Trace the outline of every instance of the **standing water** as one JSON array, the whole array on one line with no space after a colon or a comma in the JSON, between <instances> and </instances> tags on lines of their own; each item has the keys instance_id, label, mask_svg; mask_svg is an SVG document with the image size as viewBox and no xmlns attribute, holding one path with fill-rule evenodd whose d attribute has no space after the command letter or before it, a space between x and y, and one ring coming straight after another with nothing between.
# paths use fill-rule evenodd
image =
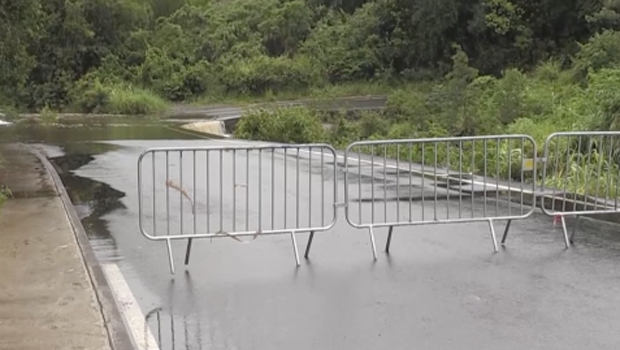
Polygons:
<instances>
[{"instance_id":1,"label":"standing water","mask_svg":"<svg viewBox=\"0 0 620 350\"><path fill-rule=\"evenodd\" d=\"M81 168L89 164L105 153L113 151L120 147L109 142L124 140L163 140L196 139L195 135L179 129L175 124L163 122L149 118L97 118L83 117L51 124L31 120L12 123L0 120L0 143L19 142L30 144L43 151L53 164L60 176L100 259L119 259L112 233L108 229L107 223L102 217L117 210L122 210L125 206L122 201L126 194L102 182L75 174Z\"/></svg>"}]
</instances>

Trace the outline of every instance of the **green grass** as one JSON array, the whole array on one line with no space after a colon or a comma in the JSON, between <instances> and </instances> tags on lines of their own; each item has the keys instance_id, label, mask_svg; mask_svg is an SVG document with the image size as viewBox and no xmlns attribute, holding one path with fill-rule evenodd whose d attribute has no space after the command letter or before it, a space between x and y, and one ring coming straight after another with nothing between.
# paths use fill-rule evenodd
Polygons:
<instances>
[{"instance_id":1,"label":"green grass","mask_svg":"<svg viewBox=\"0 0 620 350\"><path fill-rule=\"evenodd\" d=\"M164 99L149 91L131 86L126 86L119 85L109 88L109 99L107 105L103 110L103 112L113 114L138 115L147 115L165 111L169 105Z\"/></svg>"},{"instance_id":2,"label":"green grass","mask_svg":"<svg viewBox=\"0 0 620 350\"><path fill-rule=\"evenodd\" d=\"M170 104L153 92L124 83L104 84L97 80L83 84L84 86L74 92L73 103L72 110L83 113L130 115L152 115L166 111Z\"/></svg>"}]
</instances>

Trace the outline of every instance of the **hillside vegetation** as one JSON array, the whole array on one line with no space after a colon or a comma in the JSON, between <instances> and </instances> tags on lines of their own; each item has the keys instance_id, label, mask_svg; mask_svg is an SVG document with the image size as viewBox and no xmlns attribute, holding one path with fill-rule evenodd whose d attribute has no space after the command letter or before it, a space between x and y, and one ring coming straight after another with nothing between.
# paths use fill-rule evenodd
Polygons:
<instances>
[{"instance_id":1,"label":"hillside vegetation","mask_svg":"<svg viewBox=\"0 0 620 350\"><path fill-rule=\"evenodd\" d=\"M524 105L513 106L533 87L547 93L542 81L562 90L552 104L562 103L556 99L576 98L572 87L588 85L591 72L606 68L613 70L620 59L619 35L613 30L620 28L620 2L616 0L544 0L535 2L526 0L119 0L0 0L0 104L30 110L76 110L85 112L152 113L165 108L166 102L213 101L234 97L292 96L331 90L331 86L353 84L353 92L376 91L377 87L410 86L392 99L414 104L430 91L435 102L443 94L455 94L450 106L433 107L430 101L416 118L422 118L432 112L447 116L456 105L460 105L460 118L475 109L481 113L502 113L503 125L528 113ZM504 97L496 96L494 106L477 106L480 96L495 91L494 83L510 89ZM538 68L543 61L544 68L534 83L523 74ZM454 55L470 69L458 71L451 69ZM613 71L606 71L598 81L613 79ZM546 113L551 107L545 106L534 111L537 116ZM429 82L438 82L439 87L428 86Z\"/></svg>"}]
</instances>

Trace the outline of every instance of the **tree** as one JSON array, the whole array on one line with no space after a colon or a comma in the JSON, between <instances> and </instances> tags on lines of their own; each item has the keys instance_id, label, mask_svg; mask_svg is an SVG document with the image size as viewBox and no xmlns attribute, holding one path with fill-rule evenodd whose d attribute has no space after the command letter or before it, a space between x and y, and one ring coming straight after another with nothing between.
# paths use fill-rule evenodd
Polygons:
<instances>
[{"instance_id":1,"label":"tree","mask_svg":"<svg viewBox=\"0 0 620 350\"><path fill-rule=\"evenodd\" d=\"M42 26L43 11L39 0L22 0L18 1L8 0L0 0L0 104L14 104L18 95L22 93L30 71L36 64L36 59L28 50L37 43L43 33Z\"/></svg>"},{"instance_id":2,"label":"tree","mask_svg":"<svg viewBox=\"0 0 620 350\"><path fill-rule=\"evenodd\" d=\"M43 20L43 34L36 46L31 49L37 63L29 75L28 83L34 87L28 91L25 97L25 102L29 107L40 108L46 105L55 108L62 108L67 105L69 92L73 83L90 69L96 66L97 62L92 52L92 40L95 34L83 14L83 2L78 0L48 0L42 2Z\"/></svg>"}]
</instances>

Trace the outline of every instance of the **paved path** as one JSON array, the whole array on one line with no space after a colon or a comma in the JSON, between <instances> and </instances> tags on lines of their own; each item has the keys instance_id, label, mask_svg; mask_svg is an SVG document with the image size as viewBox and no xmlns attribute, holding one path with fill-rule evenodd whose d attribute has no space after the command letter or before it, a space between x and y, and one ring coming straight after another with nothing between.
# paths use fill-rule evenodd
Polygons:
<instances>
[{"instance_id":1,"label":"paved path","mask_svg":"<svg viewBox=\"0 0 620 350\"><path fill-rule=\"evenodd\" d=\"M3 175L0 180L15 189L16 198L5 203L0 210L0 265L2 269L0 276L0 349L110 349L110 341L99 304L72 228L64 209L62 201L54 189L53 183L45 168L36 157L18 146L4 146L2 151L6 162Z\"/></svg>"}]
</instances>

